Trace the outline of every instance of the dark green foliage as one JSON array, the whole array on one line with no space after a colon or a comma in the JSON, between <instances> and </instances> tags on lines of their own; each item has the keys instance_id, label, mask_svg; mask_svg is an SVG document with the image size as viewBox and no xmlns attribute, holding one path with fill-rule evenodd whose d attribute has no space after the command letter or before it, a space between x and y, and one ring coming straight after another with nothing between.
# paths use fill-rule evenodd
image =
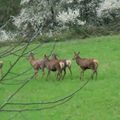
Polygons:
<instances>
[{"instance_id":1,"label":"dark green foliage","mask_svg":"<svg viewBox=\"0 0 120 120\"><path fill-rule=\"evenodd\" d=\"M81 2L80 0L79 6L79 10L80 18L82 21L86 21L87 24L95 24L97 19L97 9L99 6L100 0L82 0Z\"/></svg>"},{"instance_id":2,"label":"dark green foliage","mask_svg":"<svg viewBox=\"0 0 120 120\"><path fill-rule=\"evenodd\" d=\"M18 14L20 10L20 1L22 0L0 0L0 25L1 27L4 23L5 25L5 22L11 17L9 16L14 16Z\"/></svg>"},{"instance_id":3,"label":"dark green foliage","mask_svg":"<svg viewBox=\"0 0 120 120\"><path fill-rule=\"evenodd\" d=\"M70 8L74 9L78 8L79 10L79 15L78 19L80 19L82 21L86 21L86 24L95 25L97 24L97 9L99 6L101 2L101 0L82 0L80 1L74 0L72 4L71 2L69 5Z\"/></svg>"},{"instance_id":4,"label":"dark green foliage","mask_svg":"<svg viewBox=\"0 0 120 120\"><path fill-rule=\"evenodd\" d=\"M114 8L112 9L107 9L102 12L100 19L101 24L108 25L114 23L120 23L120 8Z\"/></svg>"}]
</instances>

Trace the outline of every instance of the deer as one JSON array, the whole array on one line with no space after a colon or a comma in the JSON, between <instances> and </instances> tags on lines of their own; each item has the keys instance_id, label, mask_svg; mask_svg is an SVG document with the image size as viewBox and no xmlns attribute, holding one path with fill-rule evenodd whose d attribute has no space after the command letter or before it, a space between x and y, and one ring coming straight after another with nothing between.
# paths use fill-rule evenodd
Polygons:
<instances>
[{"instance_id":1,"label":"deer","mask_svg":"<svg viewBox=\"0 0 120 120\"><path fill-rule=\"evenodd\" d=\"M58 59L57 55L54 53L53 55L52 53L52 58L50 59L54 60L58 60L61 67L62 71L64 71L64 74L62 79L65 77L66 73L66 68L68 68L70 72L70 73L72 77L71 64L72 64L71 60L67 59Z\"/></svg>"},{"instance_id":2,"label":"deer","mask_svg":"<svg viewBox=\"0 0 120 120\"><path fill-rule=\"evenodd\" d=\"M48 72L46 80L47 80L49 75L51 71L56 72L57 72L57 79L60 80L61 79L62 71L61 66L63 64L62 62L60 66L60 64L58 60L51 60L53 59L50 60L48 56L45 54L44 57L45 66L48 70Z\"/></svg>"},{"instance_id":3,"label":"deer","mask_svg":"<svg viewBox=\"0 0 120 120\"><path fill-rule=\"evenodd\" d=\"M75 51L74 54L73 60L76 60L77 65L82 69L82 70L80 74L80 78L81 80L84 75L84 71L88 69L91 69L93 72L91 76L91 79L93 79L95 73L96 75L96 80L97 78L97 72L98 64L98 60L94 58L81 58L80 56L80 52L76 53Z\"/></svg>"},{"instance_id":4,"label":"deer","mask_svg":"<svg viewBox=\"0 0 120 120\"><path fill-rule=\"evenodd\" d=\"M0 62L0 73L2 77L2 73L3 63L4 63L1 59Z\"/></svg>"},{"instance_id":5,"label":"deer","mask_svg":"<svg viewBox=\"0 0 120 120\"><path fill-rule=\"evenodd\" d=\"M41 70L42 70L42 78L44 76L45 72L44 71L45 67L44 60L36 59L35 58L33 52L30 52L28 56L28 60L32 66L34 70L34 75L36 79L38 75L38 71Z\"/></svg>"}]
</instances>

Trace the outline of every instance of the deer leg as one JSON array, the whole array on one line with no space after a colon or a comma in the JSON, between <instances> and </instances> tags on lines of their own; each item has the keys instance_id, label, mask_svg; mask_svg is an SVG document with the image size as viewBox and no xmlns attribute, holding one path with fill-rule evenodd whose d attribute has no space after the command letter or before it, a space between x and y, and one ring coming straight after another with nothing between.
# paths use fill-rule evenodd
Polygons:
<instances>
[{"instance_id":1,"label":"deer leg","mask_svg":"<svg viewBox=\"0 0 120 120\"><path fill-rule=\"evenodd\" d=\"M82 80L82 78L84 75L84 70L82 70L80 74L80 80Z\"/></svg>"},{"instance_id":2,"label":"deer leg","mask_svg":"<svg viewBox=\"0 0 120 120\"><path fill-rule=\"evenodd\" d=\"M92 81L93 79L94 71L91 76Z\"/></svg>"},{"instance_id":3,"label":"deer leg","mask_svg":"<svg viewBox=\"0 0 120 120\"><path fill-rule=\"evenodd\" d=\"M71 75L71 79L72 79L72 75L71 66L67 68L69 69Z\"/></svg>"},{"instance_id":4,"label":"deer leg","mask_svg":"<svg viewBox=\"0 0 120 120\"><path fill-rule=\"evenodd\" d=\"M57 75L57 79L60 80L62 76L62 70L61 70L59 71L58 71Z\"/></svg>"},{"instance_id":5,"label":"deer leg","mask_svg":"<svg viewBox=\"0 0 120 120\"><path fill-rule=\"evenodd\" d=\"M38 74L38 70L35 70L34 77L35 75L35 79L37 79Z\"/></svg>"},{"instance_id":6,"label":"deer leg","mask_svg":"<svg viewBox=\"0 0 120 120\"><path fill-rule=\"evenodd\" d=\"M81 70L80 77L80 81L82 78L82 72Z\"/></svg>"},{"instance_id":7,"label":"deer leg","mask_svg":"<svg viewBox=\"0 0 120 120\"><path fill-rule=\"evenodd\" d=\"M84 79L84 71L83 69L82 76Z\"/></svg>"},{"instance_id":8,"label":"deer leg","mask_svg":"<svg viewBox=\"0 0 120 120\"><path fill-rule=\"evenodd\" d=\"M96 81L97 79L97 73L98 75L97 71L97 69L95 73L96 73Z\"/></svg>"},{"instance_id":9,"label":"deer leg","mask_svg":"<svg viewBox=\"0 0 120 120\"><path fill-rule=\"evenodd\" d=\"M57 80L60 80L61 79L62 71L61 74L58 70L57 76Z\"/></svg>"},{"instance_id":10,"label":"deer leg","mask_svg":"<svg viewBox=\"0 0 120 120\"><path fill-rule=\"evenodd\" d=\"M58 79L59 73L58 71L56 78L58 80L61 78L59 77Z\"/></svg>"},{"instance_id":11,"label":"deer leg","mask_svg":"<svg viewBox=\"0 0 120 120\"><path fill-rule=\"evenodd\" d=\"M43 75L45 75L45 73L44 69L42 69Z\"/></svg>"},{"instance_id":12,"label":"deer leg","mask_svg":"<svg viewBox=\"0 0 120 120\"><path fill-rule=\"evenodd\" d=\"M50 73L50 70L48 70L48 72L46 80L48 80L48 77Z\"/></svg>"},{"instance_id":13,"label":"deer leg","mask_svg":"<svg viewBox=\"0 0 120 120\"><path fill-rule=\"evenodd\" d=\"M59 73L60 75L60 80L62 77L62 71L61 69ZM65 74L67 73L63 73ZM64 76L65 76L66 75L64 75Z\"/></svg>"},{"instance_id":14,"label":"deer leg","mask_svg":"<svg viewBox=\"0 0 120 120\"><path fill-rule=\"evenodd\" d=\"M98 64L95 64L94 70L94 74L96 74L96 81L97 79L97 72Z\"/></svg>"},{"instance_id":15,"label":"deer leg","mask_svg":"<svg viewBox=\"0 0 120 120\"><path fill-rule=\"evenodd\" d=\"M62 70L64 70L64 74L62 78L62 80L63 80L66 74L66 69L66 68Z\"/></svg>"},{"instance_id":16,"label":"deer leg","mask_svg":"<svg viewBox=\"0 0 120 120\"><path fill-rule=\"evenodd\" d=\"M45 74L44 67L42 70L42 79Z\"/></svg>"},{"instance_id":17,"label":"deer leg","mask_svg":"<svg viewBox=\"0 0 120 120\"><path fill-rule=\"evenodd\" d=\"M62 79L62 72L59 72L59 80Z\"/></svg>"},{"instance_id":18,"label":"deer leg","mask_svg":"<svg viewBox=\"0 0 120 120\"><path fill-rule=\"evenodd\" d=\"M96 72L96 70L93 70L93 72L91 76L92 81L94 77L94 75Z\"/></svg>"}]
</instances>

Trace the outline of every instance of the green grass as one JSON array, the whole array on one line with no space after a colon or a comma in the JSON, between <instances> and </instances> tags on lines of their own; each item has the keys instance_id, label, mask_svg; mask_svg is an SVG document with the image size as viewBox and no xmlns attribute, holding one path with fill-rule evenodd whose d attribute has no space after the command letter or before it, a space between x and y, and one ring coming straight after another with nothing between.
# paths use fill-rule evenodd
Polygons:
<instances>
[{"instance_id":1,"label":"green grass","mask_svg":"<svg viewBox=\"0 0 120 120\"><path fill-rule=\"evenodd\" d=\"M68 58L72 60L74 50L75 51L80 51L82 57L95 58L99 60L98 80L92 80L79 92L68 102L64 104L53 109L46 110L37 112L27 112L23 113L24 117L30 120L41 120L39 119L46 120L119 120L120 118L120 60L120 35L116 36L112 36L102 37L91 38L83 40L75 40L68 42L63 42L57 43L54 51L58 54L60 58ZM71 81L69 72L68 70L66 75L64 81L57 81L55 78L55 74L51 73L48 81L45 80L46 76L41 80L41 72L39 72L39 77L36 81L34 79L27 84L16 96L14 96L11 102L25 102L48 101L52 101L63 97L70 94L84 84L91 75L91 71L89 70L85 72L85 76L84 81L80 81L79 76L80 76L80 72L79 68L73 60L72 65L73 79ZM20 85L4 85L0 84L0 105L4 103L5 101ZM27 58L22 58L14 68L13 68L12 72L16 72L18 73L23 71L30 67L30 65L26 59ZM35 56L42 59L44 54L49 54L51 49L52 49L53 43L45 44L40 47L40 48L36 50L37 55ZM24 75L17 78L17 79L7 80L4 82L11 83L16 83L16 81L21 81L33 74L33 69L31 69L28 75ZM3 59L5 61L4 68L4 74L8 70L9 66L9 61L13 61L17 58L13 56L10 56ZM0 113L0 120L6 120L10 117L17 113ZM14 120L24 120L22 115L18 114ZM47 105L35 105L28 108L42 107L47 106ZM31 49L38 45L36 45L35 43L28 48ZM6 77L9 78L13 77L15 76L10 74ZM4 108L12 108L9 105ZM5 47L0 49L6 49ZM21 108L20 106L15 108Z\"/></svg>"}]
</instances>

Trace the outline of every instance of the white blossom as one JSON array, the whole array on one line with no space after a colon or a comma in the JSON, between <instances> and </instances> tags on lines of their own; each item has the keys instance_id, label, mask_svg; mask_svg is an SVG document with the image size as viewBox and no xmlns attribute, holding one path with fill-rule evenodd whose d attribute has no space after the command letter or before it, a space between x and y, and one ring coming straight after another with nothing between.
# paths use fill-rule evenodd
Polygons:
<instances>
[{"instance_id":1,"label":"white blossom","mask_svg":"<svg viewBox=\"0 0 120 120\"><path fill-rule=\"evenodd\" d=\"M0 30L0 41L13 40L15 38L16 34L9 32L8 32L5 30Z\"/></svg>"},{"instance_id":2,"label":"white blossom","mask_svg":"<svg viewBox=\"0 0 120 120\"><path fill-rule=\"evenodd\" d=\"M104 0L106 1L102 2L98 10L98 16L102 15L101 14L104 10L108 10L116 8L120 8L120 0Z\"/></svg>"},{"instance_id":3,"label":"white blossom","mask_svg":"<svg viewBox=\"0 0 120 120\"><path fill-rule=\"evenodd\" d=\"M22 5L29 2L31 0L21 0L20 5Z\"/></svg>"},{"instance_id":4,"label":"white blossom","mask_svg":"<svg viewBox=\"0 0 120 120\"><path fill-rule=\"evenodd\" d=\"M57 20L59 21L63 21L61 22L66 23L70 21L74 21L76 18L77 17L79 16L79 10L74 10L74 11L70 9L69 8L68 12L63 11L62 13L59 13L58 17L57 15Z\"/></svg>"}]
</instances>

